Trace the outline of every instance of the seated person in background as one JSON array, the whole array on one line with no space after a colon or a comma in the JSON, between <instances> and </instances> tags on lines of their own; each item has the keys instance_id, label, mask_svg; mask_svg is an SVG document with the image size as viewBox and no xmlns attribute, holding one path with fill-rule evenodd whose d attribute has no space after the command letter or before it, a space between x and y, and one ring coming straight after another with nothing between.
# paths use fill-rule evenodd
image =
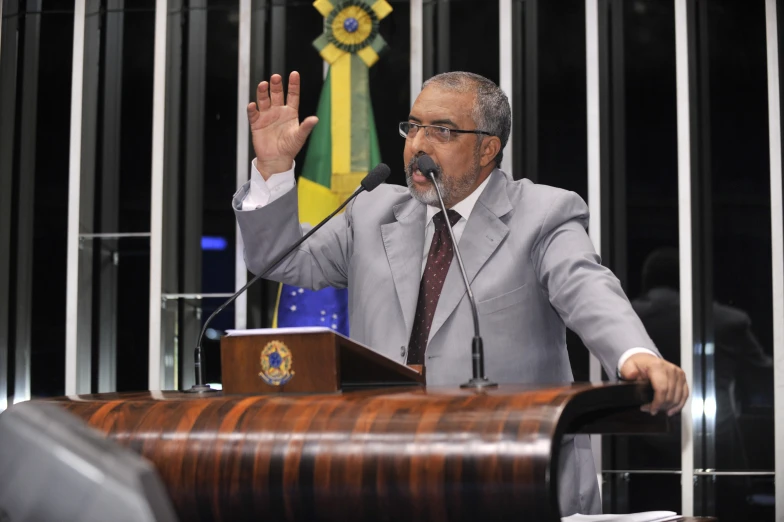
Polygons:
<instances>
[{"instance_id":1,"label":"seated person in background","mask_svg":"<svg viewBox=\"0 0 784 522\"><path fill-rule=\"evenodd\" d=\"M661 358L614 275L602 265L587 234L588 208L577 194L523 180L517 181L498 168L510 133L512 113L505 93L490 80L471 73L453 72L432 77L424 85L407 118L397 129L404 141L403 160L408 187L385 185L358 197L271 273L270 279L305 288L348 287L351 337L384 355L405 364L425 365L428 385L458 385L470 375L473 326L471 309L457 264L452 262L453 248L432 183L417 169L417 159L427 153L439 167L437 175L478 305L489 378L500 383L567 383L573 380L565 342L566 325L579 334L610 375L651 380L656 396L646 410L676 414L689 395L683 370ZM279 74L259 84L256 103L249 104L248 113L255 155L250 180L236 193L233 204L246 249L245 258L250 271L257 273L301 236L293 161L318 121L313 115L299 122L300 77L295 71L290 77L286 102ZM585 435L566 438L560 452L559 495L562 515L600 512L601 506L590 443Z\"/></svg>"}]
</instances>

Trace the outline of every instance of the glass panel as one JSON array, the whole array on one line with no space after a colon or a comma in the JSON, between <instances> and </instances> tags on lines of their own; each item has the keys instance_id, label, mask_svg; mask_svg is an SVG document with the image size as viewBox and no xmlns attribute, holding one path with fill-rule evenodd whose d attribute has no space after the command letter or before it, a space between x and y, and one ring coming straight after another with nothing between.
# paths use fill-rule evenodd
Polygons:
<instances>
[{"instance_id":1,"label":"glass panel","mask_svg":"<svg viewBox=\"0 0 784 522\"><path fill-rule=\"evenodd\" d=\"M127 9L123 10L122 71L121 115L118 123L120 127L118 228L114 230L105 229L101 232L150 232L152 139L154 39L155 12L153 3L148 1L137 5L126 2ZM117 391L148 390L149 300L149 275L150 271L149 238L129 238L118 240L116 331L117 355ZM94 272L93 282L98 285L98 272ZM96 205L100 205L100 198L96 195ZM112 173L103 173L107 180Z\"/></svg>"},{"instance_id":2,"label":"glass panel","mask_svg":"<svg viewBox=\"0 0 784 522\"><path fill-rule=\"evenodd\" d=\"M203 159L204 167L202 235L215 241L202 241L202 292L229 292L234 290L235 234L235 219L229 202L237 187L236 176L237 109L238 15L235 1L234 9L209 7L207 18L207 33L206 62Z\"/></svg>"},{"instance_id":3,"label":"glass panel","mask_svg":"<svg viewBox=\"0 0 784 522\"><path fill-rule=\"evenodd\" d=\"M133 9L124 10L123 38L122 105L120 144L120 181L119 232L150 232L150 222L152 142L151 138L153 103L154 26L155 19L154 6L140 6ZM106 230L106 232L115 232L118 230Z\"/></svg>"},{"instance_id":4,"label":"glass panel","mask_svg":"<svg viewBox=\"0 0 784 522\"><path fill-rule=\"evenodd\" d=\"M394 11L381 21L380 33L389 46L378 62L370 71L370 87L382 161L390 166L391 174L386 183L405 185L405 175L402 167L404 142L397 133L397 122L406 120L413 102L410 98L410 6L408 0L389 2Z\"/></svg>"},{"instance_id":5,"label":"glass panel","mask_svg":"<svg viewBox=\"0 0 784 522\"><path fill-rule=\"evenodd\" d=\"M175 346L174 355L179 358L183 350L194 350L193 346L182 345L179 326L184 318L182 314L188 314L202 321L207 319L226 299L226 297L206 297L201 300L182 296L182 298L168 298L162 312L162 334L167 342L171 343ZM234 304L232 303L217 316L206 331L202 344L203 356L204 377L206 383L221 383L220 338L226 330L234 328ZM171 363L178 369L182 361L176 360ZM178 377L178 388L183 389L182 380ZM182 372L193 372L193 368L183 368Z\"/></svg>"},{"instance_id":6,"label":"glass panel","mask_svg":"<svg viewBox=\"0 0 784 522\"><path fill-rule=\"evenodd\" d=\"M70 140L70 112L74 1L58 1L44 0L42 7L39 56L38 121L36 140L36 188L34 204L33 272L32 291L32 317L40 324L39 318L44 318L46 328L34 327L31 331L31 396L35 397L60 395L64 393L65 381L65 340L66 249L68 201L68 163ZM43 108L51 105L53 92L50 87L56 85L57 116L52 118Z\"/></svg>"},{"instance_id":7,"label":"glass panel","mask_svg":"<svg viewBox=\"0 0 784 522\"><path fill-rule=\"evenodd\" d=\"M286 71L268 71L272 73L279 73L284 76L285 83L288 78L288 73L295 70L300 72L302 84L300 103L300 119L316 114L323 83L323 67L324 62L317 50L313 47L312 42L324 31L324 19L318 10L314 8L311 2L296 2L286 7L285 60ZM296 159L296 171L297 175L301 174L307 149L308 141ZM268 30L272 31L271 24Z\"/></svg>"},{"instance_id":8,"label":"glass panel","mask_svg":"<svg viewBox=\"0 0 784 522\"><path fill-rule=\"evenodd\" d=\"M115 241L118 262L117 267L117 309L116 313L117 351L116 362L117 374L116 379L117 391L135 391L148 389L149 304L149 291L150 263L149 238L124 238ZM95 272L96 280L99 272Z\"/></svg>"},{"instance_id":9,"label":"glass panel","mask_svg":"<svg viewBox=\"0 0 784 522\"><path fill-rule=\"evenodd\" d=\"M743 520L763 522L774 522L775 518L775 495L774 476L705 476L698 479L698 484L708 488L715 488L715 510L711 512L720 520ZM695 503L695 514L699 515L708 512L699 510L699 504Z\"/></svg>"},{"instance_id":10,"label":"glass panel","mask_svg":"<svg viewBox=\"0 0 784 522\"><path fill-rule=\"evenodd\" d=\"M467 71L482 75L497 83L500 81L499 44L498 28L499 20L499 5L497 1L487 2L478 2L474 0L453 0L448 3L450 13L449 70L454 71Z\"/></svg>"},{"instance_id":11,"label":"glass panel","mask_svg":"<svg viewBox=\"0 0 784 522\"><path fill-rule=\"evenodd\" d=\"M534 178L541 183L576 192L587 202L587 130L585 36L585 2L580 0L538 2L538 127L535 132L538 138L538 171L534 173L523 173L522 177ZM589 381L589 353L580 339L573 331L567 330L567 345L575 381ZM518 66L523 67L523 57L514 57L520 62ZM523 49L526 55L532 51Z\"/></svg>"},{"instance_id":12,"label":"glass panel","mask_svg":"<svg viewBox=\"0 0 784 522\"><path fill-rule=\"evenodd\" d=\"M621 514L649 511L672 511L681 514L681 474L662 474L626 473L604 472L602 476L603 484L603 512Z\"/></svg>"},{"instance_id":13,"label":"glass panel","mask_svg":"<svg viewBox=\"0 0 784 522\"><path fill-rule=\"evenodd\" d=\"M539 120L538 124L539 156L538 182L574 191L587 201L587 135L585 17L585 2L581 0L562 0L556 2L546 1L538 3L539 87Z\"/></svg>"},{"instance_id":14,"label":"glass panel","mask_svg":"<svg viewBox=\"0 0 784 522\"><path fill-rule=\"evenodd\" d=\"M625 104L624 128L615 130L623 132L622 153L625 157L625 193L615 195L622 204L622 210L613 218L622 219L625 212L625 235L618 237L619 229L612 223L616 270L633 305L655 345L666 359L680 365L680 302L678 274L678 206L677 127L675 68L674 3L666 0L637 0L632 3L624 3L623 20L624 39L623 49ZM681 469L680 420L679 416L671 419L670 430L666 435L611 437L611 451L605 457L605 466L620 469Z\"/></svg>"},{"instance_id":15,"label":"glass panel","mask_svg":"<svg viewBox=\"0 0 784 522\"><path fill-rule=\"evenodd\" d=\"M710 163L708 172L710 201L701 217L709 234L712 262L713 299L706 324L708 344L705 351L706 377L715 379L715 402L711 402L710 389L706 394L704 411L707 425L715 421L715 442L708 436L705 442L706 466L724 470L773 469L772 328L769 159L765 16L763 4L739 4L730 0L722 0L708 4L708 44L710 108ZM736 482L739 488L744 488L747 482Z\"/></svg>"}]
</instances>

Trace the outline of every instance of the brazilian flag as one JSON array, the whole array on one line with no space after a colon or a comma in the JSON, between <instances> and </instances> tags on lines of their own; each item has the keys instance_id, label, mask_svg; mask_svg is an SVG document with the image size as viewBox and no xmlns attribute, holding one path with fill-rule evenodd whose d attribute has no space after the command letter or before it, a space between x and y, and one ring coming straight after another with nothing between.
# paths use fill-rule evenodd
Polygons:
<instances>
[{"instance_id":1,"label":"brazilian flag","mask_svg":"<svg viewBox=\"0 0 784 522\"><path fill-rule=\"evenodd\" d=\"M326 0L318 0L313 4L325 18L325 32L314 41L314 45L330 66L320 97L317 112L319 122L312 132L298 185L299 213L300 222L315 225L330 213L357 188L367 172L380 162L378 141L369 90L369 69L378 59L378 54L386 44L378 33L378 21L392 11L385 0L368 1L354 0L333 3ZM327 288L317 291L281 284L273 327L300 326L327 326L345 335L349 335L348 312L348 293L346 289Z\"/></svg>"}]
</instances>

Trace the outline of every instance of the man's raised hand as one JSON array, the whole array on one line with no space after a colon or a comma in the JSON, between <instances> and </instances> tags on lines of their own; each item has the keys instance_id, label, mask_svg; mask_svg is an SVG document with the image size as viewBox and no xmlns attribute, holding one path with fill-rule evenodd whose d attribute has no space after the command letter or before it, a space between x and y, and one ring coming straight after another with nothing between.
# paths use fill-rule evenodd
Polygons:
<instances>
[{"instance_id":1,"label":"man's raised hand","mask_svg":"<svg viewBox=\"0 0 784 522\"><path fill-rule=\"evenodd\" d=\"M318 122L318 117L310 116L300 123L298 113L300 94L300 77L298 72L294 71L289 76L288 96L284 103L283 85L281 75L273 74L269 82L263 81L258 85L256 93L257 101L248 105L247 110L256 160L256 167L266 181L273 174L289 170L294 159L303 146L310 133Z\"/></svg>"}]
</instances>

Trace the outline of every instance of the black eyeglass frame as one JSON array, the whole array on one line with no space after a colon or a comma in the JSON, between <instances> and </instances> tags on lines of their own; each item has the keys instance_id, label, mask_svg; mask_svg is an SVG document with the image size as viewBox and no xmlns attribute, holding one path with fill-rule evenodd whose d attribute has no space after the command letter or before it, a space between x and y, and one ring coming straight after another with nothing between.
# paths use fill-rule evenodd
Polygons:
<instances>
[{"instance_id":1,"label":"black eyeglass frame","mask_svg":"<svg viewBox=\"0 0 784 522\"><path fill-rule=\"evenodd\" d=\"M408 121L399 122L399 134L406 139L409 139L408 133L404 133L403 129L403 125L409 125L418 128L417 132L421 129L426 129L430 128L439 129L444 129L449 131L451 140L451 133L484 135L491 136L495 135L485 130L468 130L456 129L438 125L424 125ZM425 137L430 141L426 131ZM449 143L449 138L448 140L442 143Z\"/></svg>"}]
</instances>

